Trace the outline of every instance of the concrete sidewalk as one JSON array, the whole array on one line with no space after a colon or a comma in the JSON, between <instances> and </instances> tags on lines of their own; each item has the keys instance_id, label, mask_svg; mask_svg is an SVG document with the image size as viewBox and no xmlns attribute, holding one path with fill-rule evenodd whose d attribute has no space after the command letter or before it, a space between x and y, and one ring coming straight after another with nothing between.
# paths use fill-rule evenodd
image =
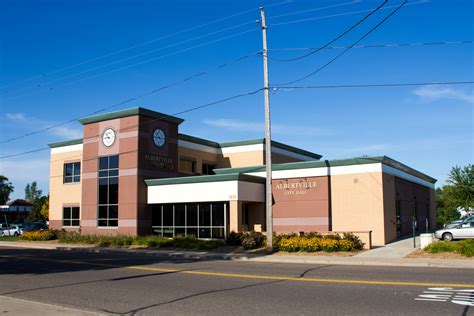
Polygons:
<instances>
[{"instance_id":1,"label":"concrete sidewalk","mask_svg":"<svg viewBox=\"0 0 474 316\"><path fill-rule=\"evenodd\" d=\"M364 252L356 255L357 258L361 258L388 259L393 259L397 258L400 259L404 258L416 249L413 242L413 238L409 237L396 241L390 243L384 246L375 248L369 251ZM420 245L420 238L418 235L415 240L415 244L418 248Z\"/></svg>"},{"instance_id":2,"label":"concrete sidewalk","mask_svg":"<svg viewBox=\"0 0 474 316\"><path fill-rule=\"evenodd\" d=\"M68 315L79 316L102 315L107 315L83 310L74 309L66 307L42 303L36 302L4 296L0 296L0 314L19 315L28 315L53 316Z\"/></svg>"},{"instance_id":3,"label":"concrete sidewalk","mask_svg":"<svg viewBox=\"0 0 474 316\"><path fill-rule=\"evenodd\" d=\"M474 258L464 259L439 259L417 258L406 258L402 256L409 248L411 253L414 248L406 247L409 241L405 240L400 243L390 247L383 247L350 257L314 255L308 254L303 255L299 254L283 254L279 253L267 254L227 253L204 251L171 250L151 249L104 248L87 245L75 245L54 243L28 242L0 242L0 246L23 248L90 252L103 253L137 254L172 259L181 258L193 260L229 260L255 262L309 264L342 265L383 266L424 267L474 269Z\"/></svg>"}]
</instances>

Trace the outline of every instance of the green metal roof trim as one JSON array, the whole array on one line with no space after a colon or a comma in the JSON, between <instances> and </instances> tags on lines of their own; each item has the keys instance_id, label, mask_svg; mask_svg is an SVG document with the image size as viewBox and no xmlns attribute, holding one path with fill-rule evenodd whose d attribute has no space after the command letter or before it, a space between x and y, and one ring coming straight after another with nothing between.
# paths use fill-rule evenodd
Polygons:
<instances>
[{"instance_id":1,"label":"green metal roof trim","mask_svg":"<svg viewBox=\"0 0 474 316\"><path fill-rule=\"evenodd\" d=\"M276 171L285 170L290 170L311 168L315 168L343 166L377 163L382 163L386 165L405 172L431 183L435 183L437 180L386 156L378 156L376 157L364 157L336 160L313 161L278 164L272 165L272 170ZM240 173L263 172L266 170L264 164L259 166L235 168L214 169L214 173L221 175L231 173Z\"/></svg>"},{"instance_id":2,"label":"green metal roof trim","mask_svg":"<svg viewBox=\"0 0 474 316\"><path fill-rule=\"evenodd\" d=\"M153 179L145 180L146 186L155 186L166 185L181 184L204 183L211 182L234 181L241 181L257 183L265 183L265 179L260 177L253 176L242 174L234 173L229 174L200 176L179 177L173 178L157 179Z\"/></svg>"},{"instance_id":3,"label":"green metal roof trim","mask_svg":"<svg viewBox=\"0 0 474 316\"><path fill-rule=\"evenodd\" d=\"M281 143L280 142L272 141L272 147L275 147L286 150L296 153L313 158L318 160L323 156L315 153L314 153L298 148Z\"/></svg>"},{"instance_id":4,"label":"green metal roof trim","mask_svg":"<svg viewBox=\"0 0 474 316\"><path fill-rule=\"evenodd\" d=\"M271 143L272 143L272 147L274 147L282 149L309 157L316 159L320 159L322 156L318 154L314 153L298 148L291 146L275 141L272 140ZM249 145L258 144L265 144L265 139L256 139L252 140L249 140L233 142L220 143L221 148L229 147L233 147Z\"/></svg>"},{"instance_id":5,"label":"green metal roof trim","mask_svg":"<svg viewBox=\"0 0 474 316\"><path fill-rule=\"evenodd\" d=\"M49 147L52 148L62 147L67 146L81 144L83 143L83 139L81 137L80 139L76 139L72 140L57 142L48 144Z\"/></svg>"},{"instance_id":6,"label":"green metal roof trim","mask_svg":"<svg viewBox=\"0 0 474 316\"><path fill-rule=\"evenodd\" d=\"M140 107L135 108L127 109L108 113L90 116L79 119L79 120L83 125L102 121L131 116L137 115L141 115L173 123L180 124L184 121L183 119L169 115L147 109Z\"/></svg>"},{"instance_id":7,"label":"green metal roof trim","mask_svg":"<svg viewBox=\"0 0 474 316\"><path fill-rule=\"evenodd\" d=\"M179 139L211 147L216 148L236 147L241 146L259 144L265 144L265 139L260 139L248 140L232 142L219 143L212 141L207 140L184 134L179 134ZM291 146L276 141L272 141L272 147L276 147L292 152L316 159L319 159L323 156L308 151Z\"/></svg>"},{"instance_id":8,"label":"green metal roof trim","mask_svg":"<svg viewBox=\"0 0 474 316\"><path fill-rule=\"evenodd\" d=\"M431 177L408 166L389 157L385 156L384 157L383 163L387 165L415 176L419 178L423 179L431 183L436 183L437 179Z\"/></svg>"},{"instance_id":9,"label":"green metal roof trim","mask_svg":"<svg viewBox=\"0 0 474 316\"><path fill-rule=\"evenodd\" d=\"M211 141L196 137L184 134L179 133L178 136L180 140L186 141L203 145L215 148L220 148L220 147L219 143Z\"/></svg>"}]
</instances>

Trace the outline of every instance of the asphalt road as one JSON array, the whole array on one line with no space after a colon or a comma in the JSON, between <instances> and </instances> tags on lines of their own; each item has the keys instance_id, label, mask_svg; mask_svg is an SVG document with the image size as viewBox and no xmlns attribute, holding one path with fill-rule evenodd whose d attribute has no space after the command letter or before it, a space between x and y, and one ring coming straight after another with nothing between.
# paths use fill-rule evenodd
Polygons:
<instances>
[{"instance_id":1,"label":"asphalt road","mask_svg":"<svg viewBox=\"0 0 474 316\"><path fill-rule=\"evenodd\" d=\"M118 314L220 314L335 315L474 315L474 269L409 268L255 263L251 262L217 261L196 261L153 256L113 254L7 248L0 248L0 295L99 312Z\"/></svg>"}]
</instances>

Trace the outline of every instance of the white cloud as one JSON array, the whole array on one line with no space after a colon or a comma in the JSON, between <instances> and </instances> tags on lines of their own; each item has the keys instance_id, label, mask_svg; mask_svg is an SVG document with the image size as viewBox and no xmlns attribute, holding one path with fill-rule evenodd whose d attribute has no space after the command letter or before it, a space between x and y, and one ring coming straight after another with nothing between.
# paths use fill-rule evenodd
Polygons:
<instances>
[{"instance_id":1,"label":"white cloud","mask_svg":"<svg viewBox=\"0 0 474 316\"><path fill-rule=\"evenodd\" d=\"M31 130L39 130L53 126L58 124L58 122L48 121L39 119L35 117L29 116L23 113L6 113L5 117L7 120L12 122L12 124L23 123L28 122L20 126L27 128ZM68 139L79 138L83 137L82 130L78 128L75 128L65 124L65 125L58 126L47 130L46 132L50 134L50 135L59 136L64 139Z\"/></svg>"},{"instance_id":2,"label":"white cloud","mask_svg":"<svg viewBox=\"0 0 474 316\"><path fill-rule=\"evenodd\" d=\"M8 120L15 121L24 121L26 120L25 115L24 113L6 113L6 115L5 115Z\"/></svg>"},{"instance_id":3,"label":"white cloud","mask_svg":"<svg viewBox=\"0 0 474 316\"><path fill-rule=\"evenodd\" d=\"M451 87L447 87L436 85L431 85L429 86L424 86L416 89L412 93L419 97L420 97L422 101L429 102L437 101L443 99L449 99L463 101L470 103L474 103L474 93L471 91L467 92L457 89Z\"/></svg>"},{"instance_id":4,"label":"white cloud","mask_svg":"<svg viewBox=\"0 0 474 316\"><path fill-rule=\"evenodd\" d=\"M217 119L215 120L204 120L203 123L210 126L216 127L223 128L229 131L240 132L264 132L264 123L243 121L228 119ZM325 128L321 128L302 126L292 125L272 124L272 134L283 135L287 136L291 135L306 136L315 136L330 135L331 131Z\"/></svg>"},{"instance_id":5,"label":"white cloud","mask_svg":"<svg viewBox=\"0 0 474 316\"><path fill-rule=\"evenodd\" d=\"M72 128L64 125L65 126L61 126L55 127L56 128L50 130L50 133L54 135L63 137L65 139L73 139L82 138L83 136L82 130L76 128Z\"/></svg>"}]
</instances>

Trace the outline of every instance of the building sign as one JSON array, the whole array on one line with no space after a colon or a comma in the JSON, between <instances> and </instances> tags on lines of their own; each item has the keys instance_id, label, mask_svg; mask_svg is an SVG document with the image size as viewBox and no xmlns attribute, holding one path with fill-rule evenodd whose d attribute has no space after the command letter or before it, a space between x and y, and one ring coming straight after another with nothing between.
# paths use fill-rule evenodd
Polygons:
<instances>
[{"instance_id":1,"label":"building sign","mask_svg":"<svg viewBox=\"0 0 474 316\"><path fill-rule=\"evenodd\" d=\"M307 190L313 188L317 188L318 186L317 182L315 181L309 181L306 179L301 179L297 182L290 182L287 180L283 180L278 183L275 188L278 190L284 190L284 195L305 195L307 194Z\"/></svg>"},{"instance_id":2,"label":"building sign","mask_svg":"<svg viewBox=\"0 0 474 316\"><path fill-rule=\"evenodd\" d=\"M166 169L173 170L174 168L174 162L173 158L170 157L160 156L149 154L145 154L145 160L151 163L152 166L157 167L162 169Z\"/></svg>"}]
</instances>

